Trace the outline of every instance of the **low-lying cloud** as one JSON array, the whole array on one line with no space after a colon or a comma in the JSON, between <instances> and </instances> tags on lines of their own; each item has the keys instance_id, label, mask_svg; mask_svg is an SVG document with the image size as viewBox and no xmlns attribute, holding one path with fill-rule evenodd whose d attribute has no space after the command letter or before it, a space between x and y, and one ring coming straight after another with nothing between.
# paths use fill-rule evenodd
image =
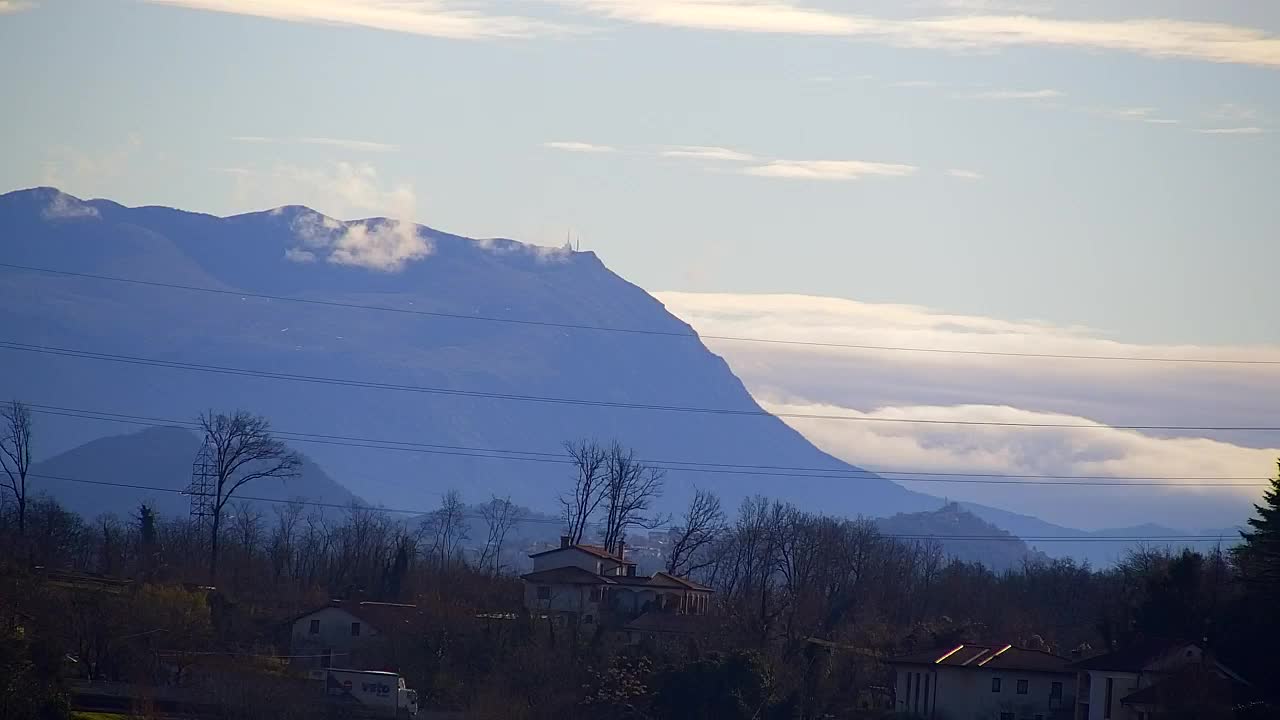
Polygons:
<instances>
[{"instance_id":1,"label":"low-lying cloud","mask_svg":"<svg viewBox=\"0 0 1280 720\"><path fill-rule=\"evenodd\" d=\"M1139 346L1106 339L1087 328L951 314L913 306L864 303L837 298L790 295L744 295L665 292L654 295L702 334L908 349L890 350L757 343L707 338L704 343L725 358L755 397L771 410L925 418L1100 425L1099 429L982 427L873 422L787 420L826 450L860 466L883 470L1159 477L1213 476L1262 478L1273 472L1280 449L1280 432L1145 432L1115 429L1120 425L1275 426L1280 397L1280 365L1238 365L1010 357L929 352L933 350L1123 357L1280 361L1280 347ZM1242 522L1262 489L1177 487L1101 488L1104 496L1080 488L908 483L914 489L1004 507L1076 527L1121 526L1153 521L1191 529L1228 526ZM1084 499L1094 496L1118 499L1102 506Z\"/></svg>"},{"instance_id":2,"label":"low-lying cloud","mask_svg":"<svg viewBox=\"0 0 1280 720\"><path fill-rule=\"evenodd\" d=\"M49 203L42 211L42 217L49 220L94 219L101 217L97 208L69 195L57 190Z\"/></svg>"},{"instance_id":3,"label":"low-lying cloud","mask_svg":"<svg viewBox=\"0 0 1280 720\"><path fill-rule=\"evenodd\" d=\"M279 205L300 201L324 211L302 213L293 219L293 229L299 244L286 250L285 259L300 263L325 262L387 272L399 272L409 262L427 257L433 252L433 245L416 224L417 198L411 185L385 183L374 166L367 163L336 162L317 166L278 164L266 171L244 166L218 169L234 178L236 196L240 203ZM344 222L334 219L333 215L351 216L372 214L384 216L366 220Z\"/></svg>"}]
</instances>

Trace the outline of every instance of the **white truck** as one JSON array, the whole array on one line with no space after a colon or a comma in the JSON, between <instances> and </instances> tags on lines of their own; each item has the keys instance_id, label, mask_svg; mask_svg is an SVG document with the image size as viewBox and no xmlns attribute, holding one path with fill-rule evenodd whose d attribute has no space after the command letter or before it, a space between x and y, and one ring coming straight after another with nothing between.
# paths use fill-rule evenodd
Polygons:
<instances>
[{"instance_id":1,"label":"white truck","mask_svg":"<svg viewBox=\"0 0 1280 720\"><path fill-rule=\"evenodd\" d=\"M403 678L396 672L329 668L324 671L325 693L329 701L342 704L354 715L369 717L405 720L416 717L418 710L418 695L416 690L408 689Z\"/></svg>"}]
</instances>

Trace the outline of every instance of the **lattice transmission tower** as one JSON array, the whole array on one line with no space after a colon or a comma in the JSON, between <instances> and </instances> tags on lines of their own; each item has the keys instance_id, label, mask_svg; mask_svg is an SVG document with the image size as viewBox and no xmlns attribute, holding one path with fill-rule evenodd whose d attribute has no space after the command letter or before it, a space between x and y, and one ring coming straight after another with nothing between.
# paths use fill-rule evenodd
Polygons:
<instances>
[{"instance_id":1,"label":"lattice transmission tower","mask_svg":"<svg viewBox=\"0 0 1280 720\"><path fill-rule=\"evenodd\" d=\"M215 511L217 480L217 476L212 451L206 438L193 462L191 481L186 491L190 502L190 517L200 522L213 517Z\"/></svg>"}]
</instances>

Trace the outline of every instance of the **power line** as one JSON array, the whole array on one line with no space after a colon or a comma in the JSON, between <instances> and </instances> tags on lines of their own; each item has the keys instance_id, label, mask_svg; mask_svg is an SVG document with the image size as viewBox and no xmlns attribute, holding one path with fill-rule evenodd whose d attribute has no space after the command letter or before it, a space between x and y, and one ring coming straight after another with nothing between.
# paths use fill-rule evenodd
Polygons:
<instances>
[{"instance_id":1,"label":"power line","mask_svg":"<svg viewBox=\"0 0 1280 720\"><path fill-rule=\"evenodd\" d=\"M117 363L217 374L347 387L548 404L746 417L758 417L910 424L1020 428L1103 429L1162 431L1262 431L1271 432L1280 431L1280 426L1115 425L1067 423L1042 423L866 417L809 413L772 413L761 410L665 405L467 390L257 370L227 366L202 364L22 343L0 339L0 348L25 352Z\"/></svg>"},{"instance_id":2,"label":"power line","mask_svg":"<svg viewBox=\"0 0 1280 720\"><path fill-rule=\"evenodd\" d=\"M1151 541L1222 542L1230 537L1222 535L1168 534L1162 535L1090 536L1079 537L1056 535L1031 536L1001 535L939 535L915 533L880 533L884 537L902 540L1065 542L1142 542ZM357 510L403 514L418 516L427 515L430 511L364 505L332 503L294 499L283 499L254 496L234 495L235 499L278 504L286 504L346 510ZM36 473L30 473L28 477L124 489L134 489L187 495L185 491L177 489ZM562 525L562 521L554 518L522 517L517 515L513 522L531 524ZM484 516L477 513L465 513L461 516L466 519L483 520ZM674 526L669 522L651 529L666 529Z\"/></svg>"},{"instance_id":3,"label":"power line","mask_svg":"<svg viewBox=\"0 0 1280 720\"><path fill-rule=\"evenodd\" d=\"M635 328L627 328L441 312L285 296L144 280L0 262L0 268L43 273L60 276L128 284L149 287L256 299L438 318L627 334L635 335L844 349L1021 358L1197 364L1280 365L1280 360L1253 360L1229 358L1203 358L1039 353L1003 351L989 351L808 341L692 333Z\"/></svg>"},{"instance_id":4,"label":"power line","mask_svg":"<svg viewBox=\"0 0 1280 720\"><path fill-rule=\"evenodd\" d=\"M921 478L903 477L886 478L894 481L973 484L1114 487L1266 487L1270 482L1204 482L1211 480L1250 480L1250 478L1212 477L1156 477L1152 478L1056 475L1017 475L950 473L918 473L946 476ZM573 461L564 454L433 444L276 430L274 435L290 441L330 445L492 459L573 465ZM696 463L679 461L641 460L656 470L674 472L842 480L860 480L883 479L879 473L859 469L831 470L816 468L794 468L811 472L785 472L786 468L720 463ZM151 427L179 426L198 431L198 423L186 420L156 418L34 404L28 404L34 412L47 415L115 422ZM911 475L911 471L893 471L900 474Z\"/></svg>"}]
</instances>

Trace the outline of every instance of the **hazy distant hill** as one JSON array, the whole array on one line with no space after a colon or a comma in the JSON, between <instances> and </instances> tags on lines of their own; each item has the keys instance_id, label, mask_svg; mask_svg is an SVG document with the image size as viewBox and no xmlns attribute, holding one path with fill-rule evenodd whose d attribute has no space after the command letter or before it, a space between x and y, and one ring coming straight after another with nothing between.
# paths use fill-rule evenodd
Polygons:
<instances>
[{"instance_id":1,"label":"hazy distant hill","mask_svg":"<svg viewBox=\"0 0 1280 720\"><path fill-rule=\"evenodd\" d=\"M188 497L171 491L184 491L191 480L192 462L200 446L200 437L185 428L163 427L101 438L38 463L32 468L31 491L51 495L64 506L89 518L112 512L122 518L134 515L140 502L147 502L165 515L186 515L189 509ZM344 504L357 499L305 456L299 477L288 480L265 479L245 485L237 495L277 500L305 499L312 502ZM155 490L76 482L77 480L167 489ZM272 503L259 503L262 510L269 513ZM54 480L50 476L71 480Z\"/></svg>"},{"instance_id":2,"label":"hazy distant hill","mask_svg":"<svg viewBox=\"0 0 1280 720\"><path fill-rule=\"evenodd\" d=\"M905 514L898 514L876 521L879 528L885 534L927 537L937 536L945 554L965 562L981 562L996 571L1019 568L1024 562L1049 559L1045 554L1031 549L1017 537L983 520L955 503L950 503L937 510ZM957 540L962 537L979 538L974 540Z\"/></svg>"}]
</instances>

